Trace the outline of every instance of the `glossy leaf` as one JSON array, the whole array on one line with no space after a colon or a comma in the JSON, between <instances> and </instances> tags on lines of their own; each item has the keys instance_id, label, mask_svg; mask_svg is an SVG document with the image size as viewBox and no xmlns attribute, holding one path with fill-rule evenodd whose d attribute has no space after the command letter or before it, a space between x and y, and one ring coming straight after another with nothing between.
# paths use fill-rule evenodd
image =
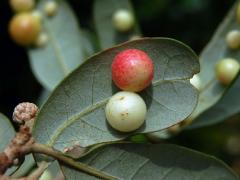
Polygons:
<instances>
[{"instance_id":1,"label":"glossy leaf","mask_svg":"<svg viewBox=\"0 0 240 180\"><path fill-rule=\"evenodd\" d=\"M201 71L199 74L201 81L201 88L200 92L198 105L195 111L191 116L194 120L194 122L189 128L193 128L204 125L208 125L224 120L224 118L212 117L216 115L216 110L219 110L219 116L226 117L232 115L236 113L236 109L240 110L238 105L236 103L231 103L230 99L234 99L235 98L234 102L236 102L239 98L239 88L238 90L240 80L236 81L230 89L228 95L223 97L224 93L230 88L220 84L216 78L215 73L215 66L217 62L223 58L228 57L235 58L240 62L240 50L232 50L228 48L225 42L225 37L227 33L231 30L235 29L239 29L239 25L236 20L236 4L231 10L217 30L212 39L200 55L200 59ZM216 109L210 108L217 103L222 97L224 98L220 101L220 105L217 105ZM229 107L223 107L225 102L230 103L225 105ZM203 112L209 110L205 113Z\"/></svg>"},{"instance_id":2,"label":"glossy leaf","mask_svg":"<svg viewBox=\"0 0 240 180\"><path fill-rule=\"evenodd\" d=\"M11 123L9 119L7 117L0 113L0 152L2 152L7 146L10 142L13 137L15 136L15 132L14 128ZM7 174L10 174L15 171L16 167L12 167L14 168L10 168L7 172Z\"/></svg>"},{"instance_id":3,"label":"glossy leaf","mask_svg":"<svg viewBox=\"0 0 240 180\"><path fill-rule=\"evenodd\" d=\"M42 108L37 117L34 131L34 135L38 142L48 144L58 149L62 150L66 147L71 147L77 144L84 147L99 143L119 141L134 133L118 133L106 124L104 108L108 100L115 92L119 91L112 82L111 77L111 64L113 59L116 54L125 49L134 48L145 51L153 60L155 69L154 78L152 85L140 94L144 99L148 108L146 123L139 129L135 133L144 133L161 130L169 127L183 120L194 110L198 97L198 91L188 82L194 73L199 73L199 66L198 59L192 50L183 44L175 40L166 38L146 38L119 45L93 56L85 63L78 68L56 88Z\"/></svg>"},{"instance_id":4,"label":"glossy leaf","mask_svg":"<svg viewBox=\"0 0 240 180\"><path fill-rule=\"evenodd\" d=\"M94 20L96 28L97 33L99 38L101 48L104 49L109 48L119 43L125 42L126 41L130 38L135 35L139 35L140 33L137 24L128 32L124 33L118 32L114 27L112 23L112 17L114 13L115 12L120 9L128 10L133 14L134 14L130 3L128 0L120 0L122 1L116 0L95 0L94 5Z\"/></svg>"},{"instance_id":5,"label":"glossy leaf","mask_svg":"<svg viewBox=\"0 0 240 180\"><path fill-rule=\"evenodd\" d=\"M28 54L29 52L31 66L34 73L36 77L39 81L46 89L51 90L66 76L74 69L83 62L84 58L83 52L82 48L83 44L81 33L78 25L77 20L72 11L68 5L64 0L57 1L58 5L58 9L56 14L52 17L48 17L43 14L43 31L48 35L48 41L46 45L42 47L34 48L29 49ZM49 0L42 0L38 2L38 10L43 11L45 3Z\"/></svg>"},{"instance_id":6,"label":"glossy leaf","mask_svg":"<svg viewBox=\"0 0 240 180\"><path fill-rule=\"evenodd\" d=\"M173 179L179 179L190 180L194 179L203 180L209 179L214 180L224 179L229 180L235 180L239 179L230 168L226 166L223 162L211 156L206 155L202 153L178 146L165 144L147 145L125 144L125 145L105 147L84 158L82 161L97 169L118 179L133 180L149 179L153 180L166 179L170 180ZM99 179L92 176L90 176L82 172L63 166L62 168L63 172L67 179L81 179L88 180Z\"/></svg>"}]
</instances>

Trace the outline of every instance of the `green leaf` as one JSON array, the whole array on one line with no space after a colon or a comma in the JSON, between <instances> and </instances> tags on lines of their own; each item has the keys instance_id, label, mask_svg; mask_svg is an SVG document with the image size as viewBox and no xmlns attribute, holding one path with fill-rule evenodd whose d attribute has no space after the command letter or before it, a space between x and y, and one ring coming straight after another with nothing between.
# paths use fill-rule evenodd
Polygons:
<instances>
[{"instance_id":1,"label":"green leaf","mask_svg":"<svg viewBox=\"0 0 240 180\"><path fill-rule=\"evenodd\" d=\"M227 87L220 84L216 78L215 73L215 66L217 62L223 58L228 57L234 58L240 62L240 50L230 50L227 46L225 42L225 37L227 33L231 30L235 29L239 29L239 25L236 20L236 4L231 10L217 30L212 39L203 51L200 56L200 60L201 72L198 74L201 80L201 84L202 88L200 90L198 105L194 112L191 116L191 118L195 119L193 125L188 128L194 127L195 128L204 124L205 125L211 124L218 121L225 120L222 118L218 120L212 117L217 113L212 110L213 114L211 114L211 110L207 111L205 115L200 116L203 112L207 110L217 103L221 98L229 98L229 96L223 97L224 93L229 89L233 92L236 92L232 96L232 100L234 97L238 101L239 93L235 90L231 90L235 86L231 87ZM224 102L229 102L230 105L227 111L233 110L231 114L235 114L233 106L237 104L230 104L232 102L226 99ZM221 114L224 114L224 110L221 108ZM239 82L237 80L234 84ZM236 86L239 87L239 85Z\"/></svg>"},{"instance_id":2,"label":"green leaf","mask_svg":"<svg viewBox=\"0 0 240 180\"><path fill-rule=\"evenodd\" d=\"M10 121L7 117L0 113L0 152L3 151L10 142L11 139L15 136L15 132L14 128L11 123Z\"/></svg>"},{"instance_id":3,"label":"green leaf","mask_svg":"<svg viewBox=\"0 0 240 180\"><path fill-rule=\"evenodd\" d=\"M4 150L10 142L13 137L15 136L15 132L14 128L11 123L9 119L7 117L0 113L0 152L4 151ZM16 167L14 167L9 169L8 169L7 173L8 175L15 171L16 169Z\"/></svg>"},{"instance_id":4,"label":"green leaf","mask_svg":"<svg viewBox=\"0 0 240 180\"><path fill-rule=\"evenodd\" d=\"M103 148L84 158L82 161L95 168L119 179L123 179L127 180L134 179L138 180L141 179L149 179L154 180L165 179L169 180L178 179L190 180L195 179L204 180L208 179L215 180L223 179L228 180L236 180L240 178L229 168L221 161L211 156L206 155L202 153L178 146L174 145L161 144L149 145L124 144L119 146L110 146ZM84 173L62 165L62 169L64 174L67 179L82 179L87 180L98 179Z\"/></svg>"},{"instance_id":5,"label":"green leaf","mask_svg":"<svg viewBox=\"0 0 240 180\"><path fill-rule=\"evenodd\" d=\"M15 131L10 121L7 117L0 113L0 152L1 152L7 147L10 142L14 137L16 132ZM20 177L27 174L29 171L33 166L35 162L34 161L32 155L27 155L24 162L23 163L19 168L17 167L12 167L5 173L8 175L13 174L13 177Z\"/></svg>"},{"instance_id":6,"label":"green leaf","mask_svg":"<svg viewBox=\"0 0 240 180\"><path fill-rule=\"evenodd\" d=\"M47 180L62 179L66 179L63 174L61 170L61 168L58 162L56 161L55 161L51 163L47 168L42 175L39 180Z\"/></svg>"},{"instance_id":7,"label":"green leaf","mask_svg":"<svg viewBox=\"0 0 240 180\"><path fill-rule=\"evenodd\" d=\"M89 58L88 61L79 67L72 73L55 89L41 109L37 117L34 129L34 135L38 143L44 143L53 146L57 149L62 150L67 147L71 147L77 144L83 147L85 147L99 143L119 141L135 133L146 133L161 130L169 127L185 119L194 109L197 103L198 97L198 92L188 81L194 74L199 72L199 64L198 59L194 52L188 47L176 40L165 38L145 38L125 43L109 49ZM133 133L120 133L114 130L106 124L104 108L107 102L110 97L119 90L115 86L112 81L111 74L111 63L116 54L121 51L130 48L136 48L144 51L153 59L155 70L153 84L139 95L144 98L148 108L148 112L145 124L139 129Z\"/></svg>"},{"instance_id":8,"label":"green leaf","mask_svg":"<svg viewBox=\"0 0 240 180\"><path fill-rule=\"evenodd\" d=\"M17 171L13 173L11 177L18 178L28 175L31 170L33 169L36 164L32 154L28 154L30 155L25 156L25 161L24 159L23 165L22 163L18 170Z\"/></svg>"},{"instance_id":9,"label":"green leaf","mask_svg":"<svg viewBox=\"0 0 240 180\"><path fill-rule=\"evenodd\" d=\"M206 126L212 125L223 121L232 116L239 113L240 111L240 100L239 102L240 97L239 93L240 85L240 74L237 79L231 87L224 95L222 99L220 99L218 103L214 106L210 108L198 117L187 129L192 129L201 127Z\"/></svg>"},{"instance_id":10,"label":"green leaf","mask_svg":"<svg viewBox=\"0 0 240 180\"><path fill-rule=\"evenodd\" d=\"M77 20L72 11L68 5L64 0L57 0L58 6L57 14L52 17L48 17L43 14L43 31L47 34L49 39L47 43L44 47L38 48L32 48L28 51L30 58L31 67L36 77L41 84L47 89L51 90L66 76L74 69L83 62L84 57L82 47L82 38L80 30L78 25ZM38 3L38 10L42 11L46 2L49 0L40 0Z\"/></svg>"},{"instance_id":11,"label":"green leaf","mask_svg":"<svg viewBox=\"0 0 240 180\"><path fill-rule=\"evenodd\" d=\"M116 0L95 0L94 5L94 20L96 29L99 39L101 48L104 49L112 47L112 46L126 41L134 35L139 35L140 33L138 29L138 26L135 20L135 26L129 32L123 33L117 31L112 24L112 17L114 13L115 12L120 9L123 9L128 10L134 15L133 10L129 1L127 0L120 0L122 1Z\"/></svg>"},{"instance_id":12,"label":"green leaf","mask_svg":"<svg viewBox=\"0 0 240 180\"><path fill-rule=\"evenodd\" d=\"M37 106L39 106L39 107L43 105L46 101L50 94L50 91L49 91L45 89L43 89L39 96L37 100Z\"/></svg>"},{"instance_id":13,"label":"green leaf","mask_svg":"<svg viewBox=\"0 0 240 180\"><path fill-rule=\"evenodd\" d=\"M95 36L96 35L87 30L82 30L83 40L82 39L84 46L84 51L85 57L88 57L92 55L96 52L97 46L96 48L97 44L97 41Z\"/></svg>"}]
</instances>

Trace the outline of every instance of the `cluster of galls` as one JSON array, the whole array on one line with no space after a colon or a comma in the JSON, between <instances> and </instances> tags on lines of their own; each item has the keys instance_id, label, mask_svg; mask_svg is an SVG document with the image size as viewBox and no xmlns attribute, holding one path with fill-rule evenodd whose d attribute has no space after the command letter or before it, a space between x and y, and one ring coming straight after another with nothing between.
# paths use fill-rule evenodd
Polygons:
<instances>
[{"instance_id":1,"label":"cluster of galls","mask_svg":"<svg viewBox=\"0 0 240 180\"><path fill-rule=\"evenodd\" d=\"M235 59L231 57L225 57L216 63L215 69L215 73L216 77L221 84L225 86L227 86L231 84L231 83L235 78L239 72L240 68L239 62ZM240 30L236 29L233 29L226 34L225 39L226 46L232 51L235 51L240 49ZM200 79L198 75L196 75L191 79L191 83L198 89L202 88L201 87L201 83ZM240 2L237 6L236 11L236 20L239 24L240 22Z\"/></svg>"},{"instance_id":2,"label":"cluster of galls","mask_svg":"<svg viewBox=\"0 0 240 180\"><path fill-rule=\"evenodd\" d=\"M147 108L145 103L143 99L135 92L140 92L150 85L153 78L154 68L153 63L149 56L143 51L136 49L127 49L117 54L114 59L112 63L112 79L116 86L123 91L121 91L112 96L108 102L105 109L106 117L108 122L113 128L122 132L128 132L133 131L139 128L143 124L146 117L147 112Z\"/></svg>"},{"instance_id":3,"label":"cluster of galls","mask_svg":"<svg viewBox=\"0 0 240 180\"><path fill-rule=\"evenodd\" d=\"M17 12L16 13L11 20L9 24L9 32L12 39L18 44L24 46L28 46L32 45L41 46L47 43L47 36L46 34L42 32L42 15L40 11L38 11L34 10L35 5L35 1L33 0L10 0L10 5L13 11ZM44 13L48 16L52 16L56 13L57 9L57 3L54 1L50 1L45 4L44 9Z\"/></svg>"}]
</instances>

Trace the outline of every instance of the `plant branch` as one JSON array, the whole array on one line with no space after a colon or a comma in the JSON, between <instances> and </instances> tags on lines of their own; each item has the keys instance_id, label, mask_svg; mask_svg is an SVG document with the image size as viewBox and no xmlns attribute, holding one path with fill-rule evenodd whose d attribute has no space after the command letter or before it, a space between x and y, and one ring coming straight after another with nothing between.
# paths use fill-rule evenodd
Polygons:
<instances>
[{"instance_id":1,"label":"plant branch","mask_svg":"<svg viewBox=\"0 0 240 180\"><path fill-rule=\"evenodd\" d=\"M75 168L84 172L88 173L88 174L102 179L109 180L116 180L118 179L114 177L106 174L91 167L83 163L74 161L74 160L66 156L65 154L61 152L51 148L45 145L37 143L33 143L31 147L31 152L35 153L39 153L47 155L52 157L58 160L67 165Z\"/></svg>"}]
</instances>

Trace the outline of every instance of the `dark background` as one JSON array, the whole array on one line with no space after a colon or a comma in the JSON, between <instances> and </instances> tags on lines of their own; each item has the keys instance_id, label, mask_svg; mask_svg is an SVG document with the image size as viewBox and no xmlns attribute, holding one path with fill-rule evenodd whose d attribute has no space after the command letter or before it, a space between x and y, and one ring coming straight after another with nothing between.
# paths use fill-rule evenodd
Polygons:
<instances>
[{"instance_id":1,"label":"dark background","mask_svg":"<svg viewBox=\"0 0 240 180\"><path fill-rule=\"evenodd\" d=\"M210 39L218 25L222 20L234 2L234 0L146 0L132 0L133 6L138 20L144 36L165 36L177 39L187 44L191 47L199 54ZM10 117L14 107L20 102L26 101L35 102L43 89L33 75L30 69L27 55L25 49L12 42L8 34L8 23L13 14L8 4L8 0L0 0L0 49L1 54L0 83L0 111ZM216 156L222 159L238 171L240 166L240 158L239 154L232 155L225 146L227 141L231 136L239 135L238 130L231 127L237 126L236 121L240 117L238 116L225 123L211 127L203 128L196 130L182 133L175 138L171 139L172 142L190 147ZM80 25L84 27L89 28L94 31L92 20L92 0L69 0L79 19Z\"/></svg>"}]
</instances>

